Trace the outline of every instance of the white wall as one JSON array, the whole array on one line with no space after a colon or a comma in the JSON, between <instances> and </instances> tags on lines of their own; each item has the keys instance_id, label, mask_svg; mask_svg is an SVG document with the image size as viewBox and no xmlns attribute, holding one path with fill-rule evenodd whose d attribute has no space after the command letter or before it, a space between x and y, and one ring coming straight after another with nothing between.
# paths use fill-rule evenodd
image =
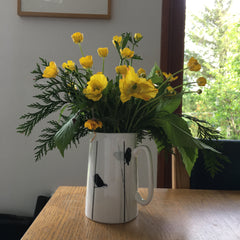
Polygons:
<instances>
[{"instance_id":1,"label":"white wall","mask_svg":"<svg viewBox=\"0 0 240 240\"><path fill-rule=\"evenodd\" d=\"M110 56L106 60L106 73L113 74L113 67L119 63L111 42L113 36L127 31L134 32L141 32L144 36L139 53L145 58L141 65L149 71L155 62L159 64L160 51L161 0L112 0L112 16L110 20L51 18L18 17L17 12L17 1L1 0L0 19L0 104L0 213L8 213L32 216L38 194L50 194L60 185L85 185L87 170L88 139L84 138L78 148L72 147L71 151L67 151L64 160L57 151L51 152L39 162L34 162L34 143L40 131L41 126L37 127L29 138L15 132L16 128L20 122L18 117L29 110L25 106L33 102L33 81L30 73L39 57L44 57L50 60L54 60L59 65L64 61L71 59L78 63L80 55L77 45L73 44L70 36L74 32L79 31L85 33L85 38L83 46L87 54L92 54L97 60L96 49L100 47L108 46L110 50ZM155 174L156 177L156 168L157 153L155 144L147 142L153 151ZM101 67L95 64L95 70L99 71ZM141 181L139 185L146 186L145 181ZM143 166L142 166L139 175L143 175Z\"/></svg>"}]
</instances>

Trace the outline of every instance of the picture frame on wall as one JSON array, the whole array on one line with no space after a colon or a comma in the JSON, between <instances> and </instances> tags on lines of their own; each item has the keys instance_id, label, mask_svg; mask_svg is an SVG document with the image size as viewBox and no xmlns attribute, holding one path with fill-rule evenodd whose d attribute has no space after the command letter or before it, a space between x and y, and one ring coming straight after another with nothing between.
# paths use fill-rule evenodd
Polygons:
<instances>
[{"instance_id":1,"label":"picture frame on wall","mask_svg":"<svg viewBox=\"0 0 240 240\"><path fill-rule=\"evenodd\" d=\"M17 12L19 16L47 17L55 17L76 18L87 18L106 19L110 19L111 15L111 0L17 0Z\"/></svg>"}]
</instances>

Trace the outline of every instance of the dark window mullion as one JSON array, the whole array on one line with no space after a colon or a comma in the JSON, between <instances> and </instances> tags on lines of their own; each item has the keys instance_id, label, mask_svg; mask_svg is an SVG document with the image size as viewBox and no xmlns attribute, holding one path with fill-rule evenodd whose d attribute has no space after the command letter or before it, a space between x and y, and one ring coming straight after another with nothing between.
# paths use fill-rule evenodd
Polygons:
<instances>
[{"instance_id":1,"label":"dark window mullion","mask_svg":"<svg viewBox=\"0 0 240 240\"><path fill-rule=\"evenodd\" d=\"M185 16L186 0L162 0L162 12L161 35L161 47L160 66L163 71L173 73L183 68L184 64L184 47L185 25ZM162 176L158 176L157 183L157 187L171 187L171 172L172 170L171 159L165 160L164 158L165 154L159 154L158 159L158 172L165 174ZM174 85L182 84L183 78L182 72L174 83ZM177 113L181 113L182 107L181 105L176 111ZM159 170L164 168L164 171Z\"/></svg>"}]
</instances>

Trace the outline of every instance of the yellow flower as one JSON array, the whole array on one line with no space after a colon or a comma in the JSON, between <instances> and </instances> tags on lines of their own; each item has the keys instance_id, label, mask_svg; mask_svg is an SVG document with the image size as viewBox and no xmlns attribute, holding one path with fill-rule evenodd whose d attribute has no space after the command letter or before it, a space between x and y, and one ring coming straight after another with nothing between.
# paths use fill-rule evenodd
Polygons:
<instances>
[{"instance_id":1,"label":"yellow flower","mask_svg":"<svg viewBox=\"0 0 240 240\"><path fill-rule=\"evenodd\" d=\"M87 57L83 57L79 59L79 61L83 68L87 69L92 67L93 63L93 61L92 56L85 56Z\"/></svg>"},{"instance_id":2,"label":"yellow flower","mask_svg":"<svg viewBox=\"0 0 240 240\"><path fill-rule=\"evenodd\" d=\"M123 75L123 78L119 80L119 87L121 94L120 98L123 103L124 103L132 98L131 97L139 98L144 100L147 101L155 97L158 92L158 91L154 86L151 80L147 80L144 78L139 78L135 71L133 67L129 66L128 71L126 75Z\"/></svg>"},{"instance_id":3,"label":"yellow flower","mask_svg":"<svg viewBox=\"0 0 240 240\"><path fill-rule=\"evenodd\" d=\"M102 96L102 91L106 88L108 83L107 79L104 74L100 73L98 73L93 75L92 75L90 79L87 84L88 85L84 90L83 88L83 92L87 98L92 100L95 101L99 101Z\"/></svg>"},{"instance_id":4,"label":"yellow flower","mask_svg":"<svg viewBox=\"0 0 240 240\"><path fill-rule=\"evenodd\" d=\"M122 49L124 50L120 49L121 56L124 58L132 58L134 55L134 51L132 51L128 48L126 48Z\"/></svg>"},{"instance_id":5,"label":"yellow flower","mask_svg":"<svg viewBox=\"0 0 240 240\"><path fill-rule=\"evenodd\" d=\"M57 76L58 72L57 66L55 62L53 61L52 61L48 64L50 65L46 67L43 73L42 77L47 78L55 78Z\"/></svg>"},{"instance_id":6,"label":"yellow flower","mask_svg":"<svg viewBox=\"0 0 240 240\"><path fill-rule=\"evenodd\" d=\"M69 60L68 60L66 64L65 61L62 65L62 68L72 70L70 71L75 71L76 70L75 65L75 63L73 61Z\"/></svg>"},{"instance_id":7,"label":"yellow flower","mask_svg":"<svg viewBox=\"0 0 240 240\"><path fill-rule=\"evenodd\" d=\"M119 74L126 74L128 70L127 66L125 65L119 65L121 66L117 66L115 69L116 73Z\"/></svg>"},{"instance_id":8,"label":"yellow flower","mask_svg":"<svg viewBox=\"0 0 240 240\"><path fill-rule=\"evenodd\" d=\"M166 72L163 72L163 74L167 80L168 78L170 83L171 82L179 78L177 77L179 76L173 77L173 75L171 73L167 74Z\"/></svg>"},{"instance_id":9,"label":"yellow flower","mask_svg":"<svg viewBox=\"0 0 240 240\"><path fill-rule=\"evenodd\" d=\"M199 77L197 80L198 87L199 86L205 86L207 82L206 78L202 77Z\"/></svg>"},{"instance_id":10,"label":"yellow flower","mask_svg":"<svg viewBox=\"0 0 240 240\"><path fill-rule=\"evenodd\" d=\"M92 119L87 120L84 124L84 127L89 129L90 130L96 130L98 128L102 128L103 125L101 121L96 120Z\"/></svg>"},{"instance_id":11,"label":"yellow flower","mask_svg":"<svg viewBox=\"0 0 240 240\"><path fill-rule=\"evenodd\" d=\"M140 41L143 37L141 33L135 33L134 36L135 41Z\"/></svg>"},{"instance_id":12,"label":"yellow flower","mask_svg":"<svg viewBox=\"0 0 240 240\"><path fill-rule=\"evenodd\" d=\"M108 48L98 48L97 51L99 56L104 58L105 57L109 56L108 55Z\"/></svg>"},{"instance_id":13,"label":"yellow flower","mask_svg":"<svg viewBox=\"0 0 240 240\"><path fill-rule=\"evenodd\" d=\"M170 86L169 85L166 89L168 93L170 93L172 95L176 95L176 91Z\"/></svg>"},{"instance_id":14,"label":"yellow flower","mask_svg":"<svg viewBox=\"0 0 240 240\"><path fill-rule=\"evenodd\" d=\"M145 78L146 76L146 72L143 68L139 68L137 72L138 76L143 77Z\"/></svg>"},{"instance_id":15,"label":"yellow flower","mask_svg":"<svg viewBox=\"0 0 240 240\"><path fill-rule=\"evenodd\" d=\"M82 33L78 32L77 32L73 34L72 33L71 37L74 43L77 44L82 42L84 38L84 35Z\"/></svg>"},{"instance_id":16,"label":"yellow flower","mask_svg":"<svg viewBox=\"0 0 240 240\"><path fill-rule=\"evenodd\" d=\"M194 57L191 57L187 65L190 71L199 71L201 68L201 66L198 62Z\"/></svg>"},{"instance_id":17,"label":"yellow flower","mask_svg":"<svg viewBox=\"0 0 240 240\"><path fill-rule=\"evenodd\" d=\"M119 46L121 46L122 38L122 36L114 36L112 42L116 48L115 40L117 42Z\"/></svg>"}]
</instances>

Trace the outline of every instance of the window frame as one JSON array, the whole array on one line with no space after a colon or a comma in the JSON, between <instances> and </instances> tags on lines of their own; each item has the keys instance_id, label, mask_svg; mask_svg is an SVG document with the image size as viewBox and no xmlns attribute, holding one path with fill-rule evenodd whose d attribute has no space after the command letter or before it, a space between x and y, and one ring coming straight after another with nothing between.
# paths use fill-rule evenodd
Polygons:
<instances>
[{"instance_id":1,"label":"window frame","mask_svg":"<svg viewBox=\"0 0 240 240\"><path fill-rule=\"evenodd\" d=\"M173 73L183 68L184 62L184 48L185 26L185 22L186 0L162 0L162 11L161 34L161 40L160 67L163 72ZM173 186L172 175L172 171L173 167L171 154L166 153L163 151L158 154L157 186L158 187L163 187L170 188ZM178 80L174 81L174 85L182 84L183 80L183 73L180 73ZM182 110L182 106L181 104L175 112L181 114ZM181 91L180 87L177 91ZM182 174L185 175L185 173Z\"/></svg>"}]
</instances>

